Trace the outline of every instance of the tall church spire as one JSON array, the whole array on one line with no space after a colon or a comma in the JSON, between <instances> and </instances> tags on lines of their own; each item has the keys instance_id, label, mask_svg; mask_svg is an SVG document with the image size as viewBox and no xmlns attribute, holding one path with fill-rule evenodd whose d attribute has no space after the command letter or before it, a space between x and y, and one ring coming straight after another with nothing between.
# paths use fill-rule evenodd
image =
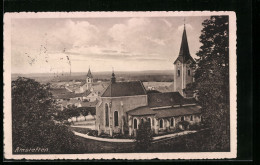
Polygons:
<instances>
[{"instance_id":1,"label":"tall church spire","mask_svg":"<svg viewBox=\"0 0 260 165\"><path fill-rule=\"evenodd\" d=\"M185 59L190 56L189 48L188 44L186 30L185 25L184 23L184 28L183 32L181 45L180 49L179 56L181 56Z\"/></svg>"},{"instance_id":2,"label":"tall church spire","mask_svg":"<svg viewBox=\"0 0 260 165\"><path fill-rule=\"evenodd\" d=\"M90 67L87 74L87 77L92 78L93 78L92 74L90 70Z\"/></svg>"},{"instance_id":3,"label":"tall church spire","mask_svg":"<svg viewBox=\"0 0 260 165\"><path fill-rule=\"evenodd\" d=\"M176 60L174 63L175 63L179 60L180 62L185 63L187 60L192 59L190 60L194 61L192 57L190 55L188 43L187 37L185 23L185 19L184 22L184 29L183 31L181 44L178 58Z\"/></svg>"}]
</instances>

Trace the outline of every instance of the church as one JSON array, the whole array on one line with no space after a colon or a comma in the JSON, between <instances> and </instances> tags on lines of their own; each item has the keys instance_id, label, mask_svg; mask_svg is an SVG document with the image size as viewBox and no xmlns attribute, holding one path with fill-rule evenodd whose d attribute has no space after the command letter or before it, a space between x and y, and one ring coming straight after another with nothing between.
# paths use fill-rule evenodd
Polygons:
<instances>
[{"instance_id":1,"label":"church","mask_svg":"<svg viewBox=\"0 0 260 165\"><path fill-rule=\"evenodd\" d=\"M121 82L117 82L113 71L110 83L101 96L99 102L96 106L96 130L98 130L98 134L105 133L111 136L115 133L127 134L135 136L140 123L148 121L151 125L151 128L155 135L164 132L173 132L178 128L185 129L181 123L189 121L190 125L200 123L201 119L201 107L197 105L192 93L185 90L188 84L195 82L193 77L194 71L192 66L196 61L191 57L188 44L185 24L179 54L173 65L174 65L174 92L158 93L147 93L146 89L141 81Z\"/></svg>"}]
</instances>

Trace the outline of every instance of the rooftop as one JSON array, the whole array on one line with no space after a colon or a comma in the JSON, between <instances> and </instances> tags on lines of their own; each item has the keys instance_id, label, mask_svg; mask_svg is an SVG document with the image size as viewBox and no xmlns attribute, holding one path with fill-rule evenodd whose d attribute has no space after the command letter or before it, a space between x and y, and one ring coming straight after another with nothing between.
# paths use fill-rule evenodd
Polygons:
<instances>
[{"instance_id":1,"label":"rooftop","mask_svg":"<svg viewBox=\"0 0 260 165\"><path fill-rule=\"evenodd\" d=\"M168 92L166 93L149 93L148 96L148 105L150 108L159 107L170 106L183 104L183 101L184 99L179 92Z\"/></svg>"},{"instance_id":2,"label":"rooftop","mask_svg":"<svg viewBox=\"0 0 260 165\"><path fill-rule=\"evenodd\" d=\"M143 107L140 107L133 110L128 111L127 114L134 116L154 115L155 115L156 118L160 118L173 117L189 115L202 113L201 112L201 107L197 105L192 105L194 106L187 106L173 107L165 109L158 109L154 110L147 106Z\"/></svg>"},{"instance_id":3,"label":"rooftop","mask_svg":"<svg viewBox=\"0 0 260 165\"><path fill-rule=\"evenodd\" d=\"M96 107L96 104L99 102L97 101L93 102L81 102L81 107Z\"/></svg>"},{"instance_id":4,"label":"rooftop","mask_svg":"<svg viewBox=\"0 0 260 165\"><path fill-rule=\"evenodd\" d=\"M57 99L68 99L72 98L81 97L85 94L83 93L76 93L70 92L64 88L57 88L55 89L51 89L51 93L52 93L54 98Z\"/></svg>"},{"instance_id":5,"label":"rooftop","mask_svg":"<svg viewBox=\"0 0 260 165\"><path fill-rule=\"evenodd\" d=\"M118 82L110 83L108 87L106 89L102 95L102 97L114 97L129 96L142 95L146 95L146 91L141 81L132 81L130 82Z\"/></svg>"}]
</instances>

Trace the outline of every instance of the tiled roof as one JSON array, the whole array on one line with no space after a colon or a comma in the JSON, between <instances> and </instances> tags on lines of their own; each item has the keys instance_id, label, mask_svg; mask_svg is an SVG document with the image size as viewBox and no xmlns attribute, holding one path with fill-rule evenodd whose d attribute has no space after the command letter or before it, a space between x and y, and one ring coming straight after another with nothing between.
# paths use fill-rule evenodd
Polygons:
<instances>
[{"instance_id":1,"label":"tiled roof","mask_svg":"<svg viewBox=\"0 0 260 165\"><path fill-rule=\"evenodd\" d=\"M188 115L197 114L201 113L201 107L197 105L193 106L188 106L176 107L167 109L153 110L157 112L155 116L158 118L172 117L179 116L183 116Z\"/></svg>"},{"instance_id":2,"label":"tiled roof","mask_svg":"<svg viewBox=\"0 0 260 165\"><path fill-rule=\"evenodd\" d=\"M99 102L97 101L93 102L81 102L81 106L84 107L96 107L96 104Z\"/></svg>"},{"instance_id":3,"label":"tiled roof","mask_svg":"<svg viewBox=\"0 0 260 165\"><path fill-rule=\"evenodd\" d=\"M139 107L133 110L128 111L127 113L130 115L138 116L149 115L155 115L156 113L156 111L153 111L150 107L146 106L142 107Z\"/></svg>"},{"instance_id":4,"label":"tiled roof","mask_svg":"<svg viewBox=\"0 0 260 165\"><path fill-rule=\"evenodd\" d=\"M92 91L86 90L83 94L84 97L87 97L91 92Z\"/></svg>"},{"instance_id":5,"label":"tiled roof","mask_svg":"<svg viewBox=\"0 0 260 165\"><path fill-rule=\"evenodd\" d=\"M57 99L67 99L70 94L71 96L71 92L70 92L64 88L53 88L52 90L51 88L51 92L54 98Z\"/></svg>"},{"instance_id":6,"label":"tiled roof","mask_svg":"<svg viewBox=\"0 0 260 165\"><path fill-rule=\"evenodd\" d=\"M152 108L156 107L160 107L169 106L178 105L182 104L183 99L184 99L180 94L179 92L169 92L165 93L152 93L148 94L148 106Z\"/></svg>"},{"instance_id":7,"label":"tiled roof","mask_svg":"<svg viewBox=\"0 0 260 165\"><path fill-rule=\"evenodd\" d=\"M81 97L85 94L83 93L76 93L70 92L64 88L59 88L55 89L51 89L51 93L52 93L54 98L57 99L68 99L77 97Z\"/></svg>"},{"instance_id":8,"label":"tiled roof","mask_svg":"<svg viewBox=\"0 0 260 165\"><path fill-rule=\"evenodd\" d=\"M127 114L134 116L154 115L155 115L156 118L163 118L170 117L183 116L188 115L197 114L201 113L201 107L196 105L194 106L189 106L175 107L164 109L160 109L154 110L146 106L147 107L140 107L133 110L127 112Z\"/></svg>"},{"instance_id":9,"label":"tiled roof","mask_svg":"<svg viewBox=\"0 0 260 165\"><path fill-rule=\"evenodd\" d=\"M98 84L93 84L92 87L94 92L98 92L103 93L108 86L110 84L106 83L100 83Z\"/></svg>"},{"instance_id":10,"label":"tiled roof","mask_svg":"<svg viewBox=\"0 0 260 165\"><path fill-rule=\"evenodd\" d=\"M142 83L143 82L137 81L132 81L130 82L120 82L110 83L110 84L106 89L102 95L102 97L112 97L129 96L142 95L146 95L146 91Z\"/></svg>"}]
</instances>

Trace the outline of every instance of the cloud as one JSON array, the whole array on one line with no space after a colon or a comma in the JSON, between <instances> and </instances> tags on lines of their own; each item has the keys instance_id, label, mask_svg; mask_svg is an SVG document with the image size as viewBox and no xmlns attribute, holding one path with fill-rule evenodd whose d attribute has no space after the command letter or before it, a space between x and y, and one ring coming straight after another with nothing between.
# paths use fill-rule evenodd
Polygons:
<instances>
[{"instance_id":1,"label":"cloud","mask_svg":"<svg viewBox=\"0 0 260 165\"><path fill-rule=\"evenodd\" d=\"M181 37L183 29L183 21L178 18L164 17L166 18L147 18L138 17L134 18L84 19L23 19L12 21L12 70L18 71L26 67L26 71L35 70L44 70L38 68L51 67L55 67L59 65L63 66L62 61L58 60L69 55L73 65L78 70L85 69L85 65L96 65L96 70L101 70L109 68L113 63L113 66L119 65L122 70L125 67L130 69L136 66L136 64L140 64L139 68L158 67L154 65L164 65L163 61L167 60L171 66L178 53L181 41ZM201 18L201 21L197 21L193 18L186 26L189 44L190 48L190 52L194 54L198 49L199 38L201 27L201 23L204 18ZM29 54L31 58L38 58L34 65L29 65L25 53ZM47 53L43 53L43 47L47 49ZM46 56L50 61L46 64ZM66 65L66 61L64 61L64 68Z\"/></svg>"},{"instance_id":2,"label":"cloud","mask_svg":"<svg viewBox=\"0 0 260 165\"><path fill-rule=\"evenodd\" d=\"M121 44L125 45L126 50L133 53L147 54L156 52L157 53L163 48L165 44L165 40L168 40L169 36L169 34L172 30L173 29L168 27L170 26L163 26L160 24L161 20L156 20L156 22L149 20L151 19L145 18L132 18L125 22L127 23L116 24L111 27L108 31L108 35L111 36L114 41Z\"/></svg>"},{"instance_id":3,"label":"cloud","mask_svg":"<svg viewBox=\"0 0 260 165\"><path fill-rule=\"evenodd\" d=\"M154 38L154 39L150 37L145 37L146 39L150 41L159 45L165 45L165 44L164 40Z\"/></svg>"},{"instance_id":4,"label":"cloud","mask_svg":"<svg viewBox=\"0 0 260 165\"><path fill-rule=\"evenodd\" d=\"M168 27L172 27L172 24L168 21L166 19L162 19L162 20Z\"/></svg>"}]
</instances>

